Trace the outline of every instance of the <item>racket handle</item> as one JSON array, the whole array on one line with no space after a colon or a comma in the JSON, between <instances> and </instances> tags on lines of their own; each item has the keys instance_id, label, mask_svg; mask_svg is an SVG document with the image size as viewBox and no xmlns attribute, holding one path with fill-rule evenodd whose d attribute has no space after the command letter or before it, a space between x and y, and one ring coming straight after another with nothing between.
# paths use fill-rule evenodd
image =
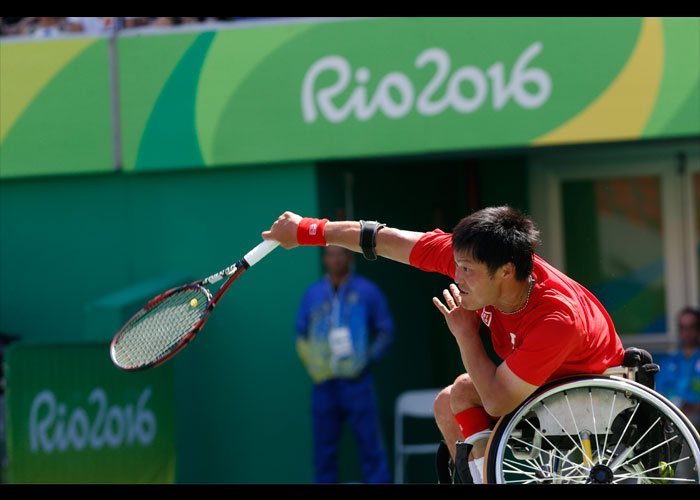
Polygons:
<instances>
[{"instance_id":1,"label":"racket handle","mask_svg":"<svg viewBox=\"0 0 700 500\"><path fill-rule=\"evenodd\" d=\"M279 245L279 242L274 240L265 240L259 244L245 255L244 259L247 263L251 267L273 250Z\"/></svg>"}]
</instances>

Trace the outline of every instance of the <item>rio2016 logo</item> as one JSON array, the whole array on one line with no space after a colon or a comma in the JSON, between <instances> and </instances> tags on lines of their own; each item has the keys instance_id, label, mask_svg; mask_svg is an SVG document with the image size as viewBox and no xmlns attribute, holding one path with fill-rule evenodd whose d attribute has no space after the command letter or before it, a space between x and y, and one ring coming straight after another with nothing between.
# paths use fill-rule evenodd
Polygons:
<instances>
[{"instance_id":1,"label":"rio2016 logo","mask_svg":"<svg viewBox=\"0 0 700 500\"><path fill-rule=\"evenodd\" d=\"M65 403L58 401L51 390L40 391L33 400L30 411L30 448L32 452L63 452L71 448L78 451L88 448L98 450L104 447L117 448L123 445L130 446L136 444L146 446L152 443L156 434L157 422L154 413L145 406L152 392L151 387L146 387L141 393L135 405L129 404L123 407L109 404L106 392L101 388L93 389L87 399L88 404L96 408L94 420L91 422L88 412L81 407L74 408L70 413Z\"/></svg>"},{"instance_id":2,"label":"rio2016 logo","mask_svg":"<svg viewBox=\"0 0 700 500\"><path fill-rule=\"evenodd\" d=\"M543 49L542 42L535 42L525 49L515 62L507 82L505 65L501 62L494 62L485 72L474 66L463 66L452 72L450 55L442 48L429 48L420 53L415 61L415 66L420 69L431 63L435 64L436 72L417 96L414 84L406 74L399 72L391 72L382 77L373 96L368 96L366 85L372 77L367 67L359 67L353 74L357 85L346 102L339 107L334 104L333 99L346 90L351 81L352 71L350 63L342 56L329 55L315 62L308 70L303 80L301 102L303 119L307 124L317 121L319 112L331 123L343 123L352 113L358 121L368 121L379 111L391 119L401 119L414 109L423 116L435 116L450 108L462 114L472 113L484 106L491 88L493 110L501 110L511 99L524 109L535 109L547 102L552 90L552 79L545 70L528 66ZM336 72L337 80L332 85L316 90L316 82L320 75L328 71ZM464 96L460 88L465 82L473 86L473 95ZM435 100L435 94L446 83L446 90L443 97ZM529 83L537 87L533 93L525 86Z\"/></svg>"}]
</instances>

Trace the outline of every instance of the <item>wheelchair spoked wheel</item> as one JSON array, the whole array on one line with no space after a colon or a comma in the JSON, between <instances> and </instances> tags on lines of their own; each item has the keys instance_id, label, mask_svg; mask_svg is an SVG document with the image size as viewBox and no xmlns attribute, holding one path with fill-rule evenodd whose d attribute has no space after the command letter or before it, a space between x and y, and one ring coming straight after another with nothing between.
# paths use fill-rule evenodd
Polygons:
<instances>
[{"instance_id":1,"label":"wheelchair spoked wheel","mask_svg":"<svg viewBox=\"0 0 700 500\"><path fill-rule=\"evenodd\" d=\"M491 435L487 446L485 470L486 482L505 484L593 484L597 483L666 484L700 483L700 436L688 419L671 403L661 395L638 383L618 377L594 376L580 376L543 386L510 414L500 419Z\"/></svg>"}]
</instances>

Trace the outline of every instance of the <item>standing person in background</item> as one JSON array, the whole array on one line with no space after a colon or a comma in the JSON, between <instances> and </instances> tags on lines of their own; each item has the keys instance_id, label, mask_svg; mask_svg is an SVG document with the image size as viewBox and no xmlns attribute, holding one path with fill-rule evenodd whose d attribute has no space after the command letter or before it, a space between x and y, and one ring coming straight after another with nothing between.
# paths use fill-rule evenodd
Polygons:
<instances>
[{"instance_id":1,"label":"standing person in background","mask_svg":"<svg viewBox=\"0 0 700 500\"><path fill-rule=\"evenodd\" d=\"M696 428L700 429L700 310L688 307L680 311L678 315L679 349L674 353L662 359L659 364L661 369L656 378L656 390L671 400L691 421Z\"/></svg>"},{"instance_id":2,"label":"standing person in background","mask_svg":"<svg viewBox=\"0 0 700 500\"><path fill-rule=\"evenodd\" d=\"M334 483L338 482L337 465L337 453L343 422L348 421L357 442L362 472L366 483L391 483L385 450L382 443L379 419L370 367L385 355L393 340L394 324L385 297L377 286L368 280L352 273L352 253L343 248L330 246L323 250L323 263L328 272L324 278L309 287L303 298L296 321L297 339L297 351L314 384L312 390L312 429L314 440L314 482L319 483ZM374 342L370 342L370 334L375 334Z\"/></svg>"}]
</instances>

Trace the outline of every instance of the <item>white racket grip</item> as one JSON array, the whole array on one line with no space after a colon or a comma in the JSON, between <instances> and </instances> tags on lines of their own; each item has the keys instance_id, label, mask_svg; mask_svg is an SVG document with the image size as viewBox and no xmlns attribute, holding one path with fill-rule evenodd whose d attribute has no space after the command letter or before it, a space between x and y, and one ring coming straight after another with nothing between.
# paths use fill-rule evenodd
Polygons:
<instances>
[{"instance_id":1,"label":"white racket grip","mask_svg":"<svg viewBox=\"0 0 700 500\"><path fill-rule=\"evenodd\" d=\"M279 242L274 240L265 240L259 244L245 255L244 259L251 267L273 250L278 246L279 246Z\"/></svg>"}]
</instances>

